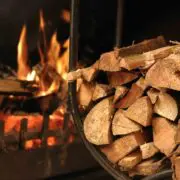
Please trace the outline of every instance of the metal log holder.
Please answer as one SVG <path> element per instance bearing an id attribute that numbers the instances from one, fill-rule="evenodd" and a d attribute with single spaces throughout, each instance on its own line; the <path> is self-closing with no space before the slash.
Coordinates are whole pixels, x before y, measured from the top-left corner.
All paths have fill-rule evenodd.
<path id="1" fill-rule="evenodd" d="M 104 169 L 112 175 L 115 179 L 120 180 L 126 180 L 130 179 L 127 175 L 119 170 L 119 168 L 114 166 L 114 164 L 110 163 L 104 155 L 93 145 L 86 140 L 83 130 L 83 123 L 78 110 L 78 105 L 76 99 L 76 81 L 72 81 L 74 82 L 69 82 L 68 87 L 69 102 L 70 104 L 71 110 L 75 124 L 80 135 L 86 147 L 90 152 L 92 155 Z M 69 66 L 69 70 L 70 72 L 76 70 L 76 62 L 78 59 L 78 41 L 79 33 L 78 35 L 79 17 L 79 0 L 72 0 L 71 3 L 71 15 L 70 36 L 70 53 Z M 121 42 L 122 24 L 122 20 L 123 0 L 117 0 L 117 15 L 116 36 L 116 47 L 120 48 Z M 172 176 L 172 171 L 173 170 L 169 169 L 168 170 L 164 170 L 156 174 L 143 178 L 141 179 L 148 180 L 164 180 Z"/>

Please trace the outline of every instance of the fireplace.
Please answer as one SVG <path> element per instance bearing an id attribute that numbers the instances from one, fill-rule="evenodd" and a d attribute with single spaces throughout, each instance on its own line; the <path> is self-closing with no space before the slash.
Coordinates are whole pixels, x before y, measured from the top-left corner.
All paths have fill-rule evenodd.
<path id="1" fill-rule="evenodd" d="M 4 61 L 2 60 L 0 64 L 1 89 L 0 96 L 1 101 L 0 108 L 0 144 L 1 154 L 0 173 L 1 179 L 43 179 L 53 177 L 57 175 L 63 175 L 88 169 L 99 167 L 83 145 L 75 129 L 70 110 L 68 107 L 68 84 L 66 79 L 66 75 L 68 70 L 69 46 L 69 27 L 70 19 L 69 3 L 59 3 L 55 0 L 52 4 L 47 2 L 42 6 L 37 3 L 35 9 L 30 5 L 29 11 L 27 9 L 20 13 L 21 15 L 16 17 L 18 24 L 8 38 L 9 32 L 5 33 L 10 26 L 4 22 L 3 31 L 6 37 L 2 37 L 1 45 L 1 50 Z M 48 6 L 55 7 L 54 13 L 50 14 Z M 22 5 L 21 2 L 17 2 L 16 7 L 17 9 L 19 4 L 21 8 L 27 7 L 28 5 Z M 31 16 L 23 18 L 28 21 L 22 21 L 22 15 Z M 79 154 L 84 161 L 79 161 Z M 59 26 L 61 26 L 62 30 L 58 30 Z M 78 156 L 74 153 L 78 151 Z M 59 7 L 56 7 L 57 3 Z M 59 18 L 61 23 L 59 24 Z"/>

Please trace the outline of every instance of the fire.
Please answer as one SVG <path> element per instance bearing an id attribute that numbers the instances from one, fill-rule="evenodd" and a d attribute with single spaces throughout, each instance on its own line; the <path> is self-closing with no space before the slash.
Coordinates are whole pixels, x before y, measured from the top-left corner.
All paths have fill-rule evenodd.
<path id="1" fill-rule="evenodd" d="M 17 78 L 21 80 L 33 81 L 37 84 L 38 90 L 34 96 L 45 96 L 54 92 L 58 93 L 60 87 L 64 88 L 64 93 L 66 97 L 67 91 L 67 80 L 66 82 L 68 69 L 69 49 L 69 38 L 62 44 L 59 43 L 57 39 L 57 33 L 55 32 L 52 36 L 48 47 L 47 44 L 45 30 L 45 26 L 46 26 L 42 11 L 40 11 L 40 20 L 39 31 L 43 36 L 43 43 L 45 48 L 38 46 L 38 48 L 40 55 L 39 65 L 41 66 L 41 72 L 37 71 L 37 69 L 30 67 L 28 57 L 28 47 L 26 39 L 27 30 L 25 24 L 22 28 L 17 49 L 18 53 L 17 54 L 17 63 L 18 67 L 17 72 Z M 0 119 L 5 122 L 5 133 L 9 133 L 13 131 L 20 132 L 21 120 L 26 117 L 28 130 L 30 132 L 38 131 L 39 133 L 42 129 L 43 120 L 43 116 L 39 114 L 37 115 L 17 115 L 5 114 L 0 112 Z M 50 121 L 49 122 L 49 129 L 52 130 L 63 129 L 64 115 L 66 111 L 66 106 L 62 105 L 56 109 L 49 117 Z M 26 149 L 30 149 L 42 146 L 41 145 L 41 139 L 34 139 L 26 141 L 25 146 Z M 48 137 L 47 144 L 50 146 L 57 144 L 57 137 Z M 62 13 L 62 17 L 66 22 L 70 22 L 69 12 L 65 10 Z M 69 136 L 69 142 L 73 141 L 73 136 Z M 73 125 L 68 125 L 70 129 Z M 14 96 L 11 98 L 15 98 Z"/>
<path id="2" fill-rule="evenodd" d="M 26 26 L 24 25 L 21 32 L 19 41 L 17 50 L 18 50 L 17 58 L 18 68 L 17 74 L 18 78 L 18 79 L 22 80 L 26 80 L 28 73 L 30 73 L 30 68 L 28 64 L 28 49 L 26 39 L 26 35 L 27 29 L 26 31 Z"/>

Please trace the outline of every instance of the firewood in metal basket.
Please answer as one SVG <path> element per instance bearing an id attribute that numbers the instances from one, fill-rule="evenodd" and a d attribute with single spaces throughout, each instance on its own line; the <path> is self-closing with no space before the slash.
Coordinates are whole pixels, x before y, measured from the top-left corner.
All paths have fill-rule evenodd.
<path id="1" fill-rule="evenodd" d="M 77 93 L 77 99 L 79 103 L 79 105 L 87 107 L 90 103 L 92 100 L 92 98 L 94 90 L 94 84 L 92 83 L 88 83 L 84 81 L 81 85 L 80 84 L 79 91 Z"/>
<path id="2" fill-rule="evenodd" d="M 155 104 L 158 98 L 158 96 L 160 92 L 160 91 L 154 88 L 151 88 L 151 89 L 147 91 L 147 94 L 150 99 L 152 104 Z"/>
<path id="3" fill-rule="evenodd" d="M 172 152 L 176 145 L 175 141 L 175 137 L 177 130 L 177 126 L 171 122 L 169 121 L 165 118 L 162 117 L 152 118 L 153 135 L 154 145 L 163 153 L 167 156 Z"/>
<path id="4" fill-rule="evenodd" d="M 179 61 L 180 57 L 180 54 L 171 54 L 171 55 L 164 59 L 157 61 L 148 71 L 146 75 L 146 82 L 150 85 L 154 87 L 160 87 L 167 88 L 180 91 L 180 85 L 179 87 L 180 81 L 180 65 Z"/>
<path id="5" fill-rule="evenodd" d="M 146 143 L 140 146 L 140 150 L 142 154 L 142 159 L 147 159 L 153 156 L 160 151 L 159 150 L 159 149 L 155 147 L 154 143 L 152 142 L 148 142 L 150 143 Z"/>
<path id="6" fill-rule="evenodd" d="M 130 89 L 126 95 L 126 96 L 119 100 L 115 105 L 116 108 L 127 108 L 134 103 L 137 99 L 141 97 L 148 86 L 147 86 L 146 82 L 142 76 L 136 83 L 133 83 Z"/>
<path id="7" fill-rule="evenodd" d="M 146 160 L 135 166 L 134 169 L 130 170 L 129 172 L 129 176 L 141 175 L 146 176 L 151 175 L 157 173 L 160 169 L 162 165 L 162 161 L 161 160 L 157 161 L 156 160 L 155 158 L 151 158 L 151 159 Z"/>
<path id="8" fill-rule="evenodd" d="M 119 71 L 117 72 L 109 72 L 108 74 L 108 78 L 110 85 L 114 87 L 128 83 L 138 78 L 138 74 L 136 73 L 125 71 Z"/>
<path id="9" fill-rule="evenodd" d="M 93 101 L 95 101 L 102 98 L 107 96 L 111 94 L 113 91 L 112 87 L 108 85 L 102 84 L 96 84 L 94 90 L 92 98 Z"/>
<path id="10" fill-rule="evenodd" d="M 126 156 L 118 162 L 118 165 L 128 170 L 129 169 L 131 169 L 139 163 L 141 162 L 142 158 L 141 152 L 138 150 L 136 151 L 135 151 Z"/>
<path id="11" fill-rule="evenodd" d="M 141 126 L 138 124 L 134 122 L 126 117 L 125 118 L 124 111 L 120 109 L 115 113 L 112 123 L 112 129 L 113 135 L 120 135 L 129 134 L 133 132 L 135 132 L 141 130 Z"/>
<path id="12" fill-rule="evenodd" d="M 81 78 L 87 81 L 88 82 L 90 82 L 94 79 L 97 74 L 98 70 L 91 66 L 87 68 L 78 69 L 75 71 L 69 72 L 67 77 L 68 81 L 73 81 L 79 79 L 77 78 Z"/>
<path id="13" fill-rule="evenodd" d="M 120 67 L 124 68 L 130 71 L 131 70 L 138 68 L 141 68 L 146 69 L 153 65 L 157 60 L 165 58 L 170 55 L 170 54 L 174 52 L 174 50 L 180 47 L 179 45 L 177 46 L 168 46 L 157 49 L 141 54 L 128 56 L 121 59 L 120 63 Z"/>
<path id="14" fill-rule="evenodd" d="M 137 100 L 129 107 L 125 113 L 124 113 L 126 117 L 146 127 L 147 126 L 151 125 L 152 114 L 153 114 L 152 104 L 148 96 L 143 96 L 145 97 L 142 97 Z"/>
<path id="15" fill-rule="evenodd" d="M 115 92 L 114 96 L 113 103 L 116 103 L 119 99 L 123 98 L 128 91 L 128 88 L 124 86 L 117 86 Z"/>
<path id="16" fill-rule="evenodd" d="M 102 148 L 101 149 L 101 150 L 107 157 L 112 163 L 116 163 L 121 159 L 123 158 L 130 153 L 136 149 L 142 144 L 145 142 L 143 134 L 140 132 L 136 132 L 132 133 L 116 140 L 113 143 Z"/>
<path id="17" fill-rule="evenodd" d="M 112 142 L 111 127 L 111 117 L 113 114 L 113 110 L 114 112 L 112 105 L 112 97 L 109 97 L 101 101 L 93 107 L 86 117 L 84 121 L 84 132 L 87 139 L 90 142 L 97 145 L 103 145 L 108 144 Z"/>
<path id="18" fill-rule="evenodd" d="M 176 118 L 178 114 L 178 107 L 176 102 L 174 98 L 168 94 L 166 93 L 161 92 L 158 97 L 157 102 L 155 104 L 154 108 L 154 112 L 170 120 L 175 121 Z"/>

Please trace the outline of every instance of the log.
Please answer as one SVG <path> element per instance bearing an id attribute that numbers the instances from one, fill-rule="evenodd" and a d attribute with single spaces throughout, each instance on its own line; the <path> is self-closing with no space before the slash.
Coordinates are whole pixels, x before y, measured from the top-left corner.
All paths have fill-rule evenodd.
<path id="1" fill-rule="evenodd" d="M 112 121 L 112 129 L 113 135 L 123 135 L 127 134 L 141 130 L 141 126 L 138 124 L 134 122 L 126 117 L 125 118 L 124 111 L 120 109 L 115 113 L 113 120 Z"/>
<path id="2" fill-rule="evenodd" d="M 145 79 L 141 77 L 136 83 L 133 83 L 129 91 L 125 97 L 121 99 L 115 104 L 115 108 L 127 108 L 134 103 L 137 99 L 141 97 L 148 86 L 147 85 L 145 80 L 143 80 Z"/>
<path id="3" fill-rule="evenodd" d="M 124 114 L 125 114 L 126 117 L 146 127 L 147 126 L 151 125 L 152 114 L 153 114 L 152 104 L 148 96 L 143 96 L 145 97 L 142 97 L 137 100 L 126 110 Z"/>
<path id="4" fill-rule="evenodd" d="M 101 101 L 93 107 L 86 117 L 84 121 L 84 132 L 87 139 L 90 142 L 97 145 L 102 145 L 111 143 L 112 139 L 111 130 L 110 131 L 111 125 L 111 117 L 113 113 L 112 100 L 112 96 Z"/>
<path id="5" fill-rule="evenodd" d="M 178 122 L 178 126 L 175 139 L 176 143 L 176 144 L 180 144 L 180 119 Z"/>
<path id="6" fill-rule="evenodd" d="M 174 175 L 176 180 L 179 180 L 180 178 L 180 156 L 179 156 L 175 158 L 174 163 Z"/>
<path id="7" fill-rule="evenodd" d="M 180 85 L 179 87 L 180 82 L 180 78 L 179 74 L 180 70 L 179 60 L 180 56 L 179 54 L 171 54 L 171 55 L 164 59 L 157 61 L 148 71 L 145 78 L 147 83 L 151 86 L 154 87 L 158 87 L 167 88 L 175 90 L 180 91 Z"/>
<path id="8" fill-rule="evenodd" d="M 119 102 L 119 99 L 123 98 L 128 91 L 128 88 L 124 86 L 117 86 L 115 92 L 113 101 L 114 105 L 118 100 Z"/>
<path id="9" fill-rule="evenodd" d="M 94 84 L 90 83 L 88 83 L 84 81 L 81 85 L 77 94 L 77 99 L 79 103 L 81 106 L 85 106 L 85 107 L 89 106 L 89 105 L 92 100 L 92 98 L 94 90 Z"/>
<path id="10" fill-rule="evenodd" d="M 123 68 L 124 68 L 130 71 L 134 69 L 141 68 L 146 69 L 153 65 L 157 60 L 165 58 L 171 54 L 175 48 L 179 48 L 180 47 L 179 45 L 177 46 L 168 46 L 157 49 L 141 54 L 137 55 L 133 55 L 122 58 L 120 62 L 120 67 Z"/>
<path id="11" fill-rule="evenodd" d="M 158 98 L 158 96 L 160 92 L 160 91 L 154 88 L 151 88 L 151 89 L 147 91 L 147 94 L 150 99 L 152 104 L 155 104 Z"/>
<path id="12" fill-rule="evenodd" d="M 138 74 L 136 73 L 137 74 L 130 72 L 123 71 L 120 71 L 116 72 L 109 72 L 108 75 L 109 84 L 114 87 L 126 84 L 138 78 Z"/>
<path id="13" fill-rule="evenodd" d="M 78 78 L 76 82 L 76 92 L 78 92 L 81 86 L 82 83 L 83 85 L 83 79 L 82 78 Z"/>
<path id="14" fill-rule="evenodd" d="M 166 119 L 162 117 L 156 117 L 158 118 L 153 118 L 152 123 L 153 131 L 153 135 L 154 145 L 163 153 L 167 156 L 169 156 L 175 147 L 176 145 L 175 141 L 175 137 L 177 130 L 177 129 L 176 125 L 172 123 Z"/>
<path id="15" fill-rule="evenodd" d="M 14 80 L 6 79 L 0 79 L 0 94 L 15 95 L 19 95 L 19 96 L 23 95 L 27 95 L 32 96 L 33 94 L 37 89 L 35 86 L 34 88 L 35 82 L 27 81 Z"/>
<path id="16" fill-rule="evenodd" d="M 91 82 L 95 77 L 96 76 L 98 71 L 94 67 L 90 66 L 91 67 L 81 69 L 77 69 L 76 71 L 69 72 L 67 76 L 67 80 L 69 81 L 73 81 L 79 79 L 77 78 L 81 78 L 87 81 L 87 82 Z"/>
<path id="17" fill-rule="evenodd" d="M 119 53 L 118 53 L 120 57 L 124 57 L 135 54 L 142 54 L 142 53 L 157 49 L 158 48 L 160 48 L 166 46 L 166 42 L 163 36 L 158 36 L 157 38 L 149 39 L 150 40 L 145 40 L 139 43 L 135 44 L 134 45 L 122 48 L 119 49 Z"/>
<path id="18" fill-rule="evenodd" d="M 149 159 L 142 162 L 136 166 L 135 167 L 133 170 L 129 171 L 129 176 L 131 177 L 137 175 L 148 176 L 156 173 L 160 170 L 162 163 L 162 161 L 161 160 L 157 161 L 155 160 L 157 159 L 151 158 L 153 159 Z"/>
<path id="19" fill-rule="evenodd" d="M 147 40 L 131 46 L 118 49 L 116 47 L 116 51 L 112 51 L 105 53 L 101 55 L 99 60 L 93 65 L 93 67 L 100 70 L 113 72 L 114 71 L 119 71 L 121 70 L 120 63 L 121 58 L 130 55 L 135 54 L 139 54 L 162 47 L 166 45 L 166 43 L 163 37 L 161 36 L 158 37 L 153 39 Z"/>
<path id="20" fill-rule="evenodd" d="M 178 114 L 178 107 L 176 102 L 174 98 L 168 94 L 166 93 L 161 92 L 158 97 L 157 102 L 155 104 L 154 108 L 154 112 L 161 116 L 162 116 L 170 120 L 175 121 L 176 118 Z"/>
<path id="21" fill-rule="evenodd" d="M 159 149 L 155 147 L 154 143 L 152 142 L 148 142 L 150 143 L 146 143 L 140 146 L 140 150 L 142 154 L 142 159 L 147 159 L 153 156 L 160 151 L 159 150 Z"/>
<path id="22" fill-rule="evenodd" d="M 131 169 L 139 163 L 141 162 L 142 158 L 141 152 L 138 150 L 136 151 L 135 151 L 126 156 L 118 162 L 118 165 L 128 170 L 129 169 Z"/>
<path id="23" fill-rule="evenodd" d="M 144 137 L 142 133 L 140 132 L 137 132 L 130 134 L 116 140 L 113 143 L 102 148 L 101 149 L 101 150 L 112 163 L 116 163 L 130 153 L 136 149 L 142 144 L 144 144 Z"/>
<path id="24" fill-rule="evenodd" d="M 93 101 L 95 101 L 99 99 L 103 98 L 111 94 L 112 94 L 113 90 L 111 86 L 103 84 L 96 84 L 94 90 L 92 98 Z"/>
<path id="25" fill-rule="evenodd" d="M 114 51 L 110 51 L 112 52 L 108 52 L 104 53 L 101 55 L 99 60 L 95 62 L 96 63 L 92 66 L 96 69 L 106 71 L 112 72 L 115 71 L 119 71 L 122 69 L 119 66 L 119 58 L 116 57 Z"/>

